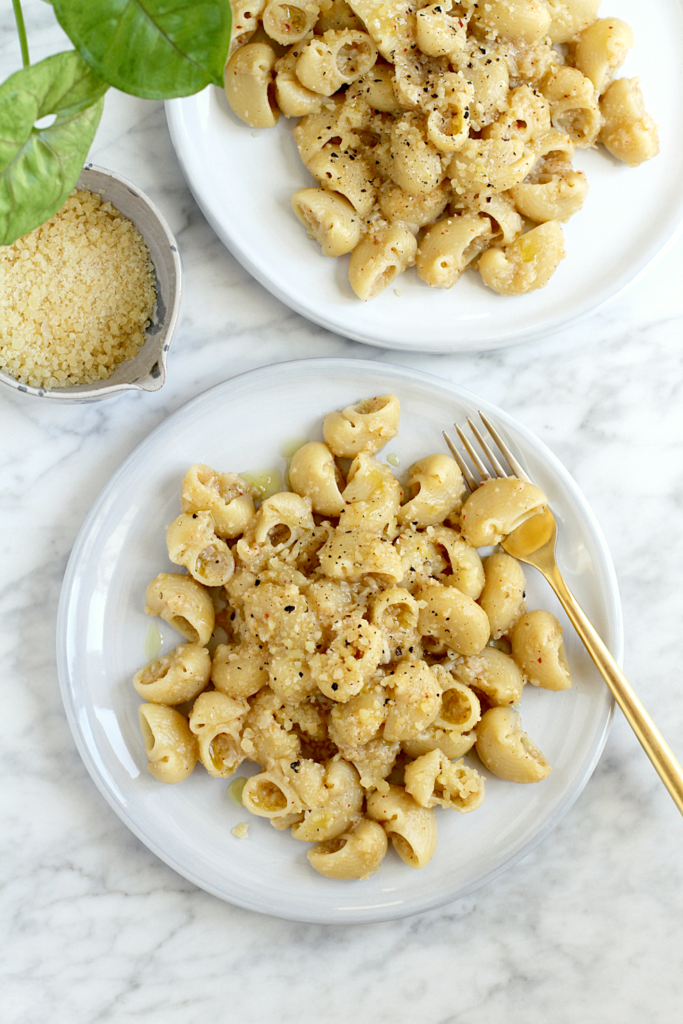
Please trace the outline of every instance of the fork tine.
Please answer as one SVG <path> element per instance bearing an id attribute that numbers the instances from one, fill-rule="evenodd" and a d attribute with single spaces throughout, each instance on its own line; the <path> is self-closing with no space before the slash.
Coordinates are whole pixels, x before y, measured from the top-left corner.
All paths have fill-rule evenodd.
<path id="1" fill-rule="evenodd" d="M 454 424 L 457 433 L 464 447 L 481 476 L 483 482 L 492 476 L 480 458 L 467 437 L 462 431 L 457 424 Z"/>
<path id="2" fill-rule="evenodd" d="M 471 472 L 469 468 L 459 452 L 455 447 L 449 436 L 443 431 L 443 436 L 448 447 L 454 459 L 458 465 L 471 492 L 477 489 L 479 484 Z"/>
<path id="3" fill-rule="evenodd" d="M 443 437 L 453 457 L 460 468 L 469 489 L 473 491 L 483 482 L 491 478 L 491 474 L 470 441 L 457 424 L 453 425 L 463 446 L 481 477 L 478 481 L 461 454 L 455 446 L 447 433 L 443 431 Z M 485 427 L 514 476 L 524 481 L 531 482 L 528 476 L 505 443 L 496 429 L 479 409 L 478 414 Z M 485 438 L 472 419 L 468 416 L 467 423 L 482 451 L 489 462 L 495 474 L 499 477 L 507 477 L 508 474 Z"/>
<path id="4" fill-rule="evenodd" d="M 531 483 L 530 479 L 509 449 L 496 430 L 481 411 L 478 411 L 479 416 L 511 470 L 520 479 Z"/>
<path id="5" fill-rule="evenodd" d="M 469 416 L 467 422 L 481 448 L 498 477 L 505 477 L 508 475 L 489 446 L 476 425 Z"/>

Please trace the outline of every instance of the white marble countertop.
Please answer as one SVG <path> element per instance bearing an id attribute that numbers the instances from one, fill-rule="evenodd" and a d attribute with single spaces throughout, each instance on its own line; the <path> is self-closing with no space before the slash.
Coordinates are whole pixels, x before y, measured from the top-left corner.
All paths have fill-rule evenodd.
<path id="1" fill-rule="evenodd" d="M 207 1020 L 262 1024 L 332 1024 L 428 1021 L 432 1024 L 636 1024 L 679 1020 L 683 995 L 683 864 L 681 858 L 683 821 L 619 712 L 597 769 L 580 798 L 542 845 L 487 887 L 440 910 L 392 923 L 349 928 L 295 924 L 239 910 L 195 888 L 156 858 L 129 832 L 98 793 L 78 756 L 62 709 L 55 662 L 55 621 L 61 582 L 71 547 L 94 499 L 118 464 L 151 429 L 190 398 L 228 376 L 281 360 L 334 354 L 376 359 L 429 370 L 501 405 L 547 443 L 574 476 L 593 507 L 611 548 L 623 600 L 626 642 L 624 669 L 680 759 L 683 755 L 683 688 L 680 683 L 683 549 L 683 241 L 605 311 L 558 335 L 505 350 L 457 357 L 379 351 L 333 336 L 288 310 L 250 279 L 210 230 L 186 187 L 169 141 L 162 105 L 111 93 L 90 159 L 130 177 L 158 203 L 177 235 L 186 273 L 185 313 L 170 355 L 168 382 L 159 394 L 127 394 L 92 405 L 63 407 L 3 391 L 0 401 L 3 543 L 0 627 L 6 660 L 3 717 L 2 1019 L 8 1024 L 187 1024 Z M 48 6 L 35 0 L 24 5 L 34 60 L 63 45 Z M 20 65 L 9 4 L 0 15 L 1 77 Z"/>

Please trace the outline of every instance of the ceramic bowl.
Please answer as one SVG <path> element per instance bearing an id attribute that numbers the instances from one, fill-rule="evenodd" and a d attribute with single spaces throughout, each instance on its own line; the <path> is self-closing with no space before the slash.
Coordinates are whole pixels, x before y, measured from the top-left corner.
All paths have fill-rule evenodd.
<path id="1" fill-rule="evenodd" d="M 146 340 L 134 357 L 119 364 L 111 376 L 91 384 L 82 384 L 59 388 L 41 388 L 28 386 L 0 370 L 0 383 L 21 393 L 64 402 L 88 402 L 108 397 L 127 390 L 157 391 L 164 385 L 167 373 L 167 355 L 179 320 L 182 289 L 182 269 L 176 241 L 164 217 L 145 193 L 123 176 L 92 164 L 85 164 L 76 187 L 100 194 L 105 201 L 110 201 L 122 214 L 133 222 L 146 241 L 154 268 L 157 292 L 157 300 L 151 323 L 146 332 Z"/>

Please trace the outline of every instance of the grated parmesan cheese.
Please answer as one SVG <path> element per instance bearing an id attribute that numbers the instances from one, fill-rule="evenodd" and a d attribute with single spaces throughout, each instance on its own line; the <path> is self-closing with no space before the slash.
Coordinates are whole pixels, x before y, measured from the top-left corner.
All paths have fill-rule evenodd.
<path id="1" fill-rule="evenodd" d="M 145 329 L 150 322 L 156 301 L 154 271 L 146 243 L 133 223 L 97 194 L 77 189 L 51 219 L 10 246 L 0 247 L 0 368 L 19 381 L 35 387 L 64 387 L 107 379 L 121 362 L 134 357 L 145 340 Z"/>

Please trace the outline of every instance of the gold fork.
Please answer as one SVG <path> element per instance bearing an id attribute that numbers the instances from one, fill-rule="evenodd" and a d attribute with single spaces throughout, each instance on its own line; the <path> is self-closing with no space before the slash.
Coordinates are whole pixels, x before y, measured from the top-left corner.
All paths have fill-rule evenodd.
<path id="1" fill-rule="evenodd" d="M 555 553 L 557 530 L 554 514 L 546 506 L 535 512 L 501 541 L 501 545 L 510 555 L 539 570 L 556 594 L 573 626 L 681 813 L 683 813 L 683 772 L 672 752 L 618 667 L 604 643 L 562 577 L 557 565 Z M 468 416 L 467 422 L 496 477 L 512 476 L 531 483 L 529 478 L 487 418 L 479 411 L 480 419 L 512 472 L 506 472 L 480 431 Z M 455 424 L 455 430 L 481 478 L 477 479 L 447 434 L 443 434 L 448 447 L 461 470 L 471 492 L 482 483 L 491 478 L 491 474 L 462 430 Z"/>

